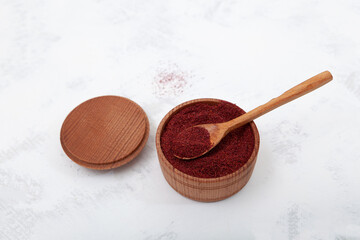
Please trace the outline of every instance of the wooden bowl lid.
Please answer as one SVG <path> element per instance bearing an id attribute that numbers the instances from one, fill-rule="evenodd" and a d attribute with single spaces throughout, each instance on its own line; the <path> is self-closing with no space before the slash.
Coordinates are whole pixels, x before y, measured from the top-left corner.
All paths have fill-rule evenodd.
<path id="1" fill-rule="evenodd" d="M 72 160 L 81 165 L 89 168 L 98 169 L 109 169 L 118 167 L 130 161 L 138 155 L 145 145 L 149 134 L 149 121 L 143 109 L 137 104 L 129 99 L 117 96 L 103 96 L 94 98 L 84 102 L 75 108 L 66 118 L 61 129 L 60 138 L 62 146 L 65 152 Z"/>

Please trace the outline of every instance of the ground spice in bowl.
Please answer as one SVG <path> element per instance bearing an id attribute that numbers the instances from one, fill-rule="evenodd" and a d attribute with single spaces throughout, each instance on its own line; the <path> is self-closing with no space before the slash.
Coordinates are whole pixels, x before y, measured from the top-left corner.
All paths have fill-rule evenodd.
<path id="1" fill-rule="evenodd" d="M 199 124 L 216 123 L 228 121 L 245 113 L 241 108 L 231 103 L 224 101 L 218 102 L 201 102 L 192 104 L 181 109 L 170 118 L 163 130 L 160 139 L 161 148 L 165 157 L 175 168 L 184 173 L 195 177 L 204 178 L 212 178 L 221 177 L 233 173 L 242 167 L 249 159 L 254 149 L 255 143 L 255 136 L 249 123 L 229 133 L 216 147 L 206 154 L 196 159 L 186 161 L 177 158 L 173 155 L 178 151 L 186 151 L 183 149 L 173 149 L 177 145 L 174 141 L 179 133 L 188 128 Z M 195 132 L 190 134 L 197 134 Z M 187 150 L 191 151 L 192 149 Z"/>

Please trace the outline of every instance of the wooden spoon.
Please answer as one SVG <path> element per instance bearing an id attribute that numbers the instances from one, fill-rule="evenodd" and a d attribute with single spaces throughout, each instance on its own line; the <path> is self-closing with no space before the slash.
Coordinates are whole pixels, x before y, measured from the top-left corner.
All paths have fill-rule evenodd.
<path id="1" fill-rule="evenodd" d="M 334 78 L 329 71 L 325 71 L 305 81 L 285 92 L 277 98 L 273 98 L 268 102 L 254 109 L 249 112 L 227 122 L 197 125 L 186 129 L 178 135 L 174 142 L 180 142 L 182 145 L 182 149 L 191 149 L 196 151 L 187 151 L 183 154 L 176 151 L 174 155 L 178 158 L 185 160 L 193 159 L 201 156 L 208 152 L 213 148 L 230 132 L 275 109 L 314 90 L 322 86 L 332 80 Z M 185 130 L 188 134 L 189 138 L 184 138 Z M 194 144 L 204 143 L 201 147 L 193 145 Z M 209 144 L 206 144 L 208 137 L 209 139 Z M 204 128 L 202 129 L 194 129 L 196 128 Z M 192 131 L 196 134 L 191 134 Z"/>

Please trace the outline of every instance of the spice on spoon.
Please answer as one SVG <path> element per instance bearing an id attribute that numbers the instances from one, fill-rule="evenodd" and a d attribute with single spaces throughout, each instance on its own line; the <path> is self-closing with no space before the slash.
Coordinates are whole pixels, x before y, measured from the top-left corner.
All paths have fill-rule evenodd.
<path id="1" fill-rule="evenodd" d="M 180 132 L 195 125 L 201 124 L 223 122 L 228 121 L 245 113 L 241 108 L 231 103 L 224 101 L 217 103 L 197 103 L 183 108 L 172 116 L 164 128 L 160 140 L 162 151 L 169 162 L 178 170 L 194 177 L 207 178 L 221 177 L 234 172 L 241 168 L 249 159 L 253 151 L 255 143 L 255 137 L 249 123 L 229 133 L 216 147 L 206 154 L 198 158 L 189 161 L 185 161 L 174 156 L 175 152 L 181 151 L 174 141 Z M 189 155 L 192 150 L 188 149 Z"/>
<path id="2" fill-rule="evenodd" d="M 209 132 L 206 129 L 198 127 L 191 127 L 186 129 L 178 134 L 176 138 L 173 142 L 173 147 L 174 155 L 181 158 L 190 158 L 195 155 L 200 155 L 211 147 L 210 136 Z"/>

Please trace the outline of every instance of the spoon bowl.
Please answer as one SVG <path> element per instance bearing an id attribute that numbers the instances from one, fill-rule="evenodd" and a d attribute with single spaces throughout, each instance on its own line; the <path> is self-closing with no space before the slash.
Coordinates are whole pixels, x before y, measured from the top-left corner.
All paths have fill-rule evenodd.
<path id="1" fill-rule="evenodd" d="M 209 146 L 202 151 L 196 153 L 188 157 L 185 156 L 180 153 L 178 154 L 175 153 L 174 156 L 181 159 L 186 160 L 191 160 L 199 157 L 205 154 L 214 148 L 223 138 L 227 133 L 225 128 L 221 127 L 220 126 L 219 128 L 220 124 L 201 124 L 189 128 L 188 130 L 192 128 L 201 128 L 205 129 L 207 133 L 209 133 L 208 137 L 207 137 L 209 141 Z"/>

